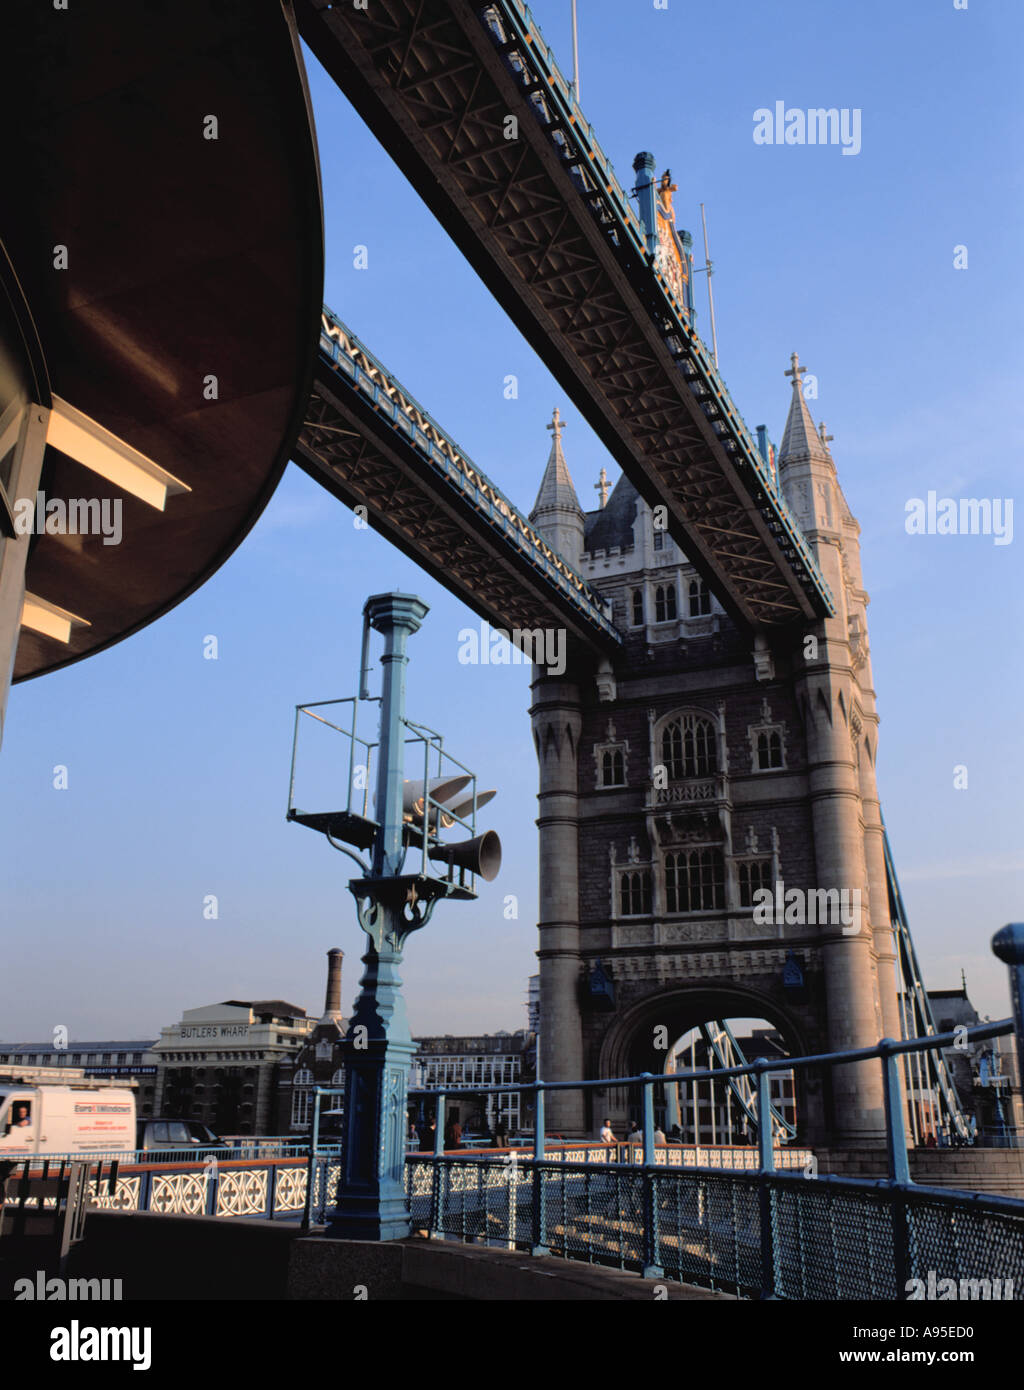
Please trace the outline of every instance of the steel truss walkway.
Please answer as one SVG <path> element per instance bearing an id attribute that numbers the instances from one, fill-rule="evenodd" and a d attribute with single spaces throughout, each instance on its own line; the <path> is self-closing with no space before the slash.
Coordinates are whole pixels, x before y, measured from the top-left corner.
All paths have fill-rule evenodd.
<path id="1" fill-rule="evenodd" d="M 557 625 L 566 628 L 571 643 L 600 654 L 615 652 L 623 640 L 611 621 L 608 604 L 562 558 L 347 327 L 325 305 L 312 395 L 295 453 L 297 463 L 349 506 L 364 505 L 369 523 L 481 616 L 511 634 L 522 633 L 531 647 L 531 633 Z"/>
<path id="2" fill-rule="evenodd" d="M 300 34 L 373 130 L 649 503 L 667 505 L 670 532 L 732 614 L 756 629 L 833 613 L 832 598 L 811 552 L 698 335 L 654 264 L 654 248 L 525 6 L 517 0 L 377 0 L 365 9 L 321 0 L 298 0 Z"/>

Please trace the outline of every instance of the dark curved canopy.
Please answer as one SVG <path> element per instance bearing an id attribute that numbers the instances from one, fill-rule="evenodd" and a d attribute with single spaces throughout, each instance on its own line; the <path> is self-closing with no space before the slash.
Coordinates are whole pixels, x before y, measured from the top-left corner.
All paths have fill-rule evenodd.
<path id="1" fill-rule="evenodd" d="M 1 338 L 30 352 L 40 406 L 64 401 L 185 484 L 159 511 L 48 444 L 40 486 L 47 499 L 122 499 L 122 540 L 105 546 L 102 534 L 35 535 L 25 576 L 29 594 L 82 618 L 67 644 L 22 627 L 14 678 L 32 677 L 108 646 L 156 618 L 206 580 L 247 534 L 277 484 L 300 425 L 311 382 L 322 298 L 323 232 L 318 162 L 304 70 L 289 9 L 274 0 L 72 0 L 66 11 L 30 0 L 16 0 L 0 13 L 0 39 L 9 63 L 0 95 L 3 194 L 0 201 Z M 59 247 L 66 247 L 66 269 L 55 268 Z"/>

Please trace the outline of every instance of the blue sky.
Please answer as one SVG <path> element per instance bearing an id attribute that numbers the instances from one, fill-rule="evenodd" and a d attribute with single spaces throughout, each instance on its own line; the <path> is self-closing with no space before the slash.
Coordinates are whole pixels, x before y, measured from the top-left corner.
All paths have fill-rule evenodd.
<path id="1" fill-rule="evenodd" d="M 972 0 L 965 12 L 945 0 L 798 7 L 788 3 L 581 0 L 582 105 L 627 188 L 635 152 L 648 148 L 679 185 L 675 207 L 700 249 L 700 201 L 709 213 L 721 369 L 746 420 L 781 438 L 790 388 L 782 374 L 794 348 L 819 380 L 813 418 L 827 420 L 842 485 L 860 524 L 881 732 L 878 782 L 926 984 L 956 987 L 962 967 L 981 1013 L 1006 1014 L 1005 974 L 987 946 L 994 930 L 1023 913 L 1024 853 L 1021 843 L 1021 540 L 995 547 L 992 537 L 907 536 L 904 504 L 914 496 L 1012 497 L 1020 473 L 1021 169 L 1020 56 L 1024 14 L 1012 0 Z M 346 950 L 345 1008 L 355 996 L 362 941 L 346 886 L 350 867 L 317 836 L 285 821 L 293 705 L 354 691 L 362 600 L 392 587 L 420 593 L 432 610 L 410 647 L 409 714 L 446 733 L 452 750 L 501 792 L 483 818 L 505 841 L 505 869 L 475 904 L 444 906 L 408 947 L 404 975 L 413 1031 L 468 1032 L 521 1027 L 536 942 L 536 773 L 528 720 L 528 667 L 460 667 L 457 632 L 476 619 L 292 465 L 256 530 L 206 587 L 147 631 L 79 666 L 12 690 L 0 773 L 7 967 L 0 982 L 0 1037 L 39 1040 L 63 1023 L 75 1038 L 155 1036 L 185 1009 L 228 998 L 280 996 L 319 1012 L 327 947 Z M 328 302 L 523 510 L 531 507 L 550 443 L 544 427 L 556 402 L 566 418 L 565 450 L 581 498 L 590 499 L 605 452 L 351 108 L 309 57 L 324 180 Z M 788 106 L 861 109 L 863 149 L 755 146 L 753 112 L 783 99 Z M 537 0 L 533 12 L 567 72 L 570 66 L 568 0 Z M 699 328 L 709 338 L 703 277 L 698 277 Z M 53 790 L 54 765 L 68 766 L 68 790 Z M 205 894 L 218 895 L 219 919 L 203 919 Z M 219 660 L 202 659 L 206 635 L 218 636 Z M 968 766 L 968 789 L 953 790 L 954 765 Z M 518 400 L 503 399 L 506 374 L 519 376 Z M 502 916 L 507 893 L 519 897 L 518 921 Z M 354 246 L 368 247 L 368 269 L 353 269 Z M 954 270 L 954 246 L 967 246 L 968 269 Z"/>

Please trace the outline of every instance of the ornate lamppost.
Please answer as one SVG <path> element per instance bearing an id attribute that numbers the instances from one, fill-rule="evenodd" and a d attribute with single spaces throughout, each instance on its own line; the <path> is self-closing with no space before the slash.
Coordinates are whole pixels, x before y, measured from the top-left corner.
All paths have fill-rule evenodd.
<path id="1" fill-rule="evenodd" d="M 289 804 L 288 818 L 324 833 L 331 844 L 358 862 L 364 873 L 349 882 L 360 925 L 368 939 L 360 991 L 341 1047 L 345 1079 L 344 1138 L 336 1208 L 329 1216 L 327 1235 L 368 1240 L 399 1240 L 410 1235 L 410 1216 L 404 1180 L 408 1078 L 416 1047 L 410 1035 L 398 971 L 407 937 L 427 924 L 437 903 L 445 898 L 474 899 L 474 875 L 492 881 L 500 869 L 501 843 L 493 830 L 475 835 L 475 810 L 494 793 L 476 793 L 475 776 L 444 751 L 441 736 L 405 719 L 406 645 L 429 610 L 415 595 L 391 593 L 372 596 L 365 604 L 361 687 L 358 699 L 325 703 L 352 706 L 351 730 L 343 729 L 320 713 L 324 705 L 298 707 L 290 802 L 294 802 L 296 756 L 300 718 L 304 712 L 351 738 L 353 768 L 357 745 L 377 756 L 375 816 L 367 815 L 366 798 L 354 804 L 351 779 L 345 811 L 309 813 Z M 385 642 L 378 740 L 373 745 L 356 738 L 357 703 L 370 698 L 366 684 L 369 629 L 382 633 Z M 423 781 L 405 780 L 405 752 L 408 743 L 423 745 Z M 442 831 L 467 826 L 471 839 L 443 842 Z M 337 842 L 341 839 L 371 852 L 370 864 Z"/>

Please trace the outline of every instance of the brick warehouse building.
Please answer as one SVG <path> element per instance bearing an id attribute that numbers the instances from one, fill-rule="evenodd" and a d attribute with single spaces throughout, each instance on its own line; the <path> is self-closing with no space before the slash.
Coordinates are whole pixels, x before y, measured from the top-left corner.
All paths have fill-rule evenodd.
<path id="1" fill-rule="evenodd" d="M 836 599 L 836 617 L 753 633 L 733 621 L 624 475 L 599 508 L 584 514 L 571 481 L 556 411 L 551 451 L 531 519 L 566 559 L 607 598 L 626 645 L 620 660 L 555 676 L 536 666 L 531 713 L 539 766 L 541 1075 L 552 1080 L 664 1071 L 666 1049 L 698 1022 L 724 1017 L 766 1019 L 794 1054 L 863 1046 L 900 1033 L 881 824 L 874 769 L 878 735 L 856 523 L 840 488 L 827 436 L 811 422 L 794 353 L 790 407 L 777 467 L 778 484 Z M 875 1140 L 885 1131 L 877 1067 L 842 1067 L 833 1078 L 802 1077 L 796 1106 L 806 1142 L 829 1135 Z M 755 892 L 781 880 L 788 887 L 860 894 L 861 928 L 754 919 Z M 592 1132 L 598 1110 L 622 1124 L 637 1098 L 618 1094 L 564 1092 L 551 1095 L 552 1127 L 568 1133 Z"/>
<path id="2" fill-rule="evenodd" d="M 158 1059 L 156 1114 L 202 1121 L 220 1135 L 253 1135 L 273 1133 L 278 1068 L 300 1048 L 316 1024 L 303 1009 L 281 1000 L 230 1001 L 184 1011 L 180 1021 L 163 1029 L 152 1051 Z"/>

